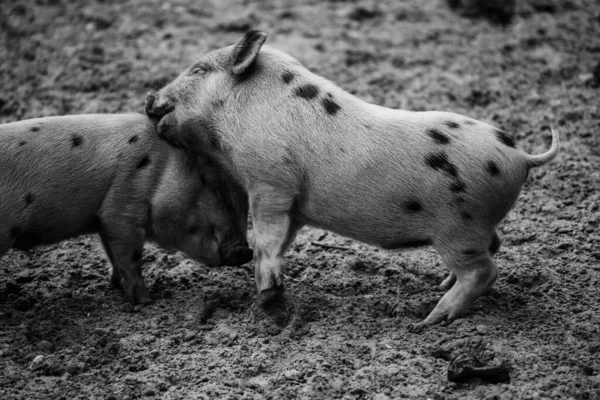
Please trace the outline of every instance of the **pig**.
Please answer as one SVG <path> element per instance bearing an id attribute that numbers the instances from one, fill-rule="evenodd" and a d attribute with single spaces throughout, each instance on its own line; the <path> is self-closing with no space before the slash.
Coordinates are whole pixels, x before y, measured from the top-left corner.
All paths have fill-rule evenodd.
<path id="1" fill-rule="evenodd" d="M 252 251 L 248 246 L 246 238 L 248 204 L 246 191 L 229 182 L 217 166 L 206 159 L 191 156 L 181 149 L 177 149 L 158 137 L 154 123 L 143 114 L 91 114 L 31 119 L 0 125 L 0 258 L 10 248 L 28 250 L 37 245 L 53 243 L 87 233 L 98 233 L 113 268 L 111 280 L 114 286 L 121 287 L 130 302 L 146 304 L 150 301 L 141 272 L 143 244 L 148 240 L 168 249 L 179 250 L 195 260 L 211 265 L 240 265 L 252 260 Z"/>
<path id="2" fill-rule="evenodd" d="M 260 31 L 249 31 L 236 44 L 206 53 L 160 91 L 146 95 L 146 114 L 158 121 L 159 135 L 197 155 L 209 157 L 229 171 L 248 192 L 253 229 L 255 274 L 260 303 L 273 305 L 275 300 L 284 300 L 284 253 L 302 226 L 309 225 L 390 250 L 433 245 L 451 272 L 441 285 L 448 290 L 430 313 L 416 328 L 452 320 L 466 311 L 496 280 L 499 272 L 492 258 L 501 245 L 495 228 L 514 204 L 530 169 L 546 164 L 556 156 L 559 148 L 558 134 L 552 130 L 552 146 L 544 154 L 530 155 L 516 148 L 514 140 L 509 134 L 486 123 L 451 112 L 418 112 L 390 109 L 365 102 L 305 68 L 288 54 L 263 45 L 267 35 Z"/>

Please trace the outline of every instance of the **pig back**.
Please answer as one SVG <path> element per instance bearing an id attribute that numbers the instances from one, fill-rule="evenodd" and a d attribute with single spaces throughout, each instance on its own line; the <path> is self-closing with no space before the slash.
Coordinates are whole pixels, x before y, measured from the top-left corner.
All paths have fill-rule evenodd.
<path id="1" fill-rule="evenodd" d="M 0 218 L 9 225 L 18 227 L 23 247 L 50 242 L 94 230 L 95 216 L 102 205 L 107 194 L 112 191 L 140 191 L 140 197 L 148 196 L 153 186 L 151 169 L 158 167 L 162 157 L 153 125 L 145 116 L 134 114 L 92 114 L 32 119 L 0 125 L 0 187 L 1 191 Z M 146 171 L 142 178 L 136 178 L 142 170 Z M 151 153 L 154 163 L 149 162 Z"/>

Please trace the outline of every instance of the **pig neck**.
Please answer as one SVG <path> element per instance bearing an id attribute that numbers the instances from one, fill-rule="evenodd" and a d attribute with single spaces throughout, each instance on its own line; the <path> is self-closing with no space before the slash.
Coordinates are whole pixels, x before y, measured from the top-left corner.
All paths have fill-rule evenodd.
<path id="1" fill-rule="evenodd" d="M 157 153 L 161 155 L 160 159 L 161 167 L 156 171 L 158 175 L 150 202 L 149 215 L 146 227 L 147 239 L 167 248 L 172 248 L 177 244 L 173 241 L 177 238 L 176 232 L 184 222 L 183 217 L 184 213 L 178 212 L 177 205 L 185 203 L 192 190 L 185 187 L 187 181 L 194 170 L 190 156 L 184 151 L 173 147 L 164 141 L 160 141 Z M 197 179 L 197 175 L 193 175 L 193 179 Z"/>

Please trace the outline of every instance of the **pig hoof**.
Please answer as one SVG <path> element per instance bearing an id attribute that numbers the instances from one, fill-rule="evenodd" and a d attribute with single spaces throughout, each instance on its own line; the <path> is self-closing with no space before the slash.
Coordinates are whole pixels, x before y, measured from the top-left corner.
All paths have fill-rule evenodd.
<path id="1" fill-rule="evenodd" d="M 260 292 L 258 297 L 258 301 L 260 305 L 263 309 L 267 310 L 272 307 L 285 302 L 285 288 L 282 284 L 281 286 L 275 286 L 271 288 L 264 290 Z"/>
<path id="2" fill-rule="evenodd" d="M 427 326 L 428 325 L 423 322 L 419 322 L 421 323 L 411 323 L 408 325 L 407 330 L 411 333 L 419 334 L 425 331 L 425 330 Z"/>
<path id="3" fill-rule="evenodd" d="M 291 320 L 293 314 L 294 304 L 284 293 L 284 286 L 282 285 L 262 291 L 259 295 L 259 304 L 268 320 L 272 322 L 275 326 L 282 327 L 287 326 Z"/>

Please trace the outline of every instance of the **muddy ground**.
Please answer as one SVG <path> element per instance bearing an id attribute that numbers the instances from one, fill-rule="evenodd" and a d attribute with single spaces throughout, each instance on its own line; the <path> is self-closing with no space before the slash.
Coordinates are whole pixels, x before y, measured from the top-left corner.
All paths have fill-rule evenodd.
<path id="1" fill-rule="evenodd" d="M 502 274 L 492 290 L 462 319 L 415 334 L 408 326 L 422 319 L 444 292 L 437 287 L 447 273 L 433 249 L 390 253 L 314 229 L 304 229 L 286 256 L 288 266 L 287 288 L 295 303 L 290 323 L 277 325 L 256 309 L 252 267 L 211 269 L 149 246 L 144 257 L 144 275 L 154 300 L 151 306 L 130 308 L 109 284 L 109 265 L 95 237 L 83 237 L 26 253 L 12 251 L 0 260 L 0 399 L 55 399 L 218 398 L 475 399 L 600 398 L 600 4 L 595 0 L 518 0 L 515 14 L 478 12 L 468 4 L 452 12 L 443 0 L 328 1 L 154 0 L 2 0 L 0 11 L 0 122 L 63 114 L 142 111 L 145 92 L 174 78 L 188 63 L 205 51 L 233 43 L 249 27 L 269 32 L 268 43 L 292 54 L 307 66 L 368 101 L 396 108 L 454 111 L 484 120 L 513 133 L 521 148 L 534 153 L 547 149 L 550 125 L 560 131 L 563 151 L 553 163 L 532 171 L 516 205 L 499 228 L 504 243 L 496 259 Z M 510 366 L 508 377 L 449 382 L 448 367 L 453 358 L 478 360 L 485 366 Z"/>

